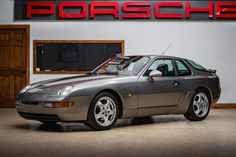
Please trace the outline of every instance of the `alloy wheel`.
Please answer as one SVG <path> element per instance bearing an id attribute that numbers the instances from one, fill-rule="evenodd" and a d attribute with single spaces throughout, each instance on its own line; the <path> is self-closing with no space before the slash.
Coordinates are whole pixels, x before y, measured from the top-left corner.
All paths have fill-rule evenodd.
<path id="1" fill-rule="evenodd" d="M 102 97 L 96 102 L 94 110 L 95 119 L 99 125 L 104 126 L 105 126 L 105 127 L 110 125 L 114 122 L 116 115 L 116 107 L 115 102 L 109 97 L 105 96 L 103 97 Z"/>
<path id="2" fill-rule="evenodd" d="M 198 93 L 194 96 L 193 103 L 193 110 L 196 115 L 196 116 L 200 117 L 200 118 L 205 116 L 207 114 L 209 107 L 209 103 L 208 98 L 205 93 L 201 92 L 199 93 Z"/>

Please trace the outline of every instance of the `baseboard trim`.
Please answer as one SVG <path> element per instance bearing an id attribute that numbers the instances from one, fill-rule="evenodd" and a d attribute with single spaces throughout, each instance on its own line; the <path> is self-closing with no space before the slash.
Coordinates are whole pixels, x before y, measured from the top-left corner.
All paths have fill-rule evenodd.
<path id="1" fill-rule="evenodd" d="M 219 103 L 212 105 L 212 108 L 215 109 L 236 109 L 236 103 Z"/>

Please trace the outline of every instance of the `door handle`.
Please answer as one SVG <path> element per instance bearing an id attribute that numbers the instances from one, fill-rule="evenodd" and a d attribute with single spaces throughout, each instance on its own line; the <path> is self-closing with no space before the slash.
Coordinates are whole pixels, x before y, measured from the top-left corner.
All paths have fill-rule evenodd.
<path id="1" fill-rule="evenodd" d="M 181 83 L 178 81 L 173 81 L 172 83 L 173 85 L 177 86 Z"/>

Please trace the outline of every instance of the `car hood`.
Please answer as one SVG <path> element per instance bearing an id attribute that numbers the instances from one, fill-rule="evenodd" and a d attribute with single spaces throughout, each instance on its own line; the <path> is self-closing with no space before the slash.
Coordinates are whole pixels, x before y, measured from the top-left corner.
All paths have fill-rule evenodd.
<path id="1" fill-rule="evenodd" d="M 29 91 L 33 92 L 34 90 L 32 89 L 39 89 L 50 90 L 60 89 L 64 87 L 72 85 L 72 86 L 75 85 L 82 83 L 93 81 L 104 79 L 115 78 L 113 77 L 117 77 L 120 75 L 102 75 L 86 74 L 87 75 L 83 75 L 77 76 L 69 77 L 57 79 L 48 80 L 39 82 L 37 83 L 31 84 L 32 88 Z"/>

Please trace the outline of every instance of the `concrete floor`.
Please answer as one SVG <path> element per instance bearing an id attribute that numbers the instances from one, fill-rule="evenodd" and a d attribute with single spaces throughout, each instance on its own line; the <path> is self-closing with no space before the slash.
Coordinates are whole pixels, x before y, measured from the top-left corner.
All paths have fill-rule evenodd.
<path id="1" fill-rule="evenodd" d="M 209 117 L 205 121 L 197 122 L 189 122 L 182 116 L 156 116 L 151 118 L 137 119 L 119 120 L 116 126 L 111 130 L 97 132 L 93 131 L 83 124 L 73 123 L 63 123 L 50 127 L 35 121 L 27 121 L 19 117 L 14 109 L 0 109 L 0 157 L 6 157 L 10 156 L 15 157 L 27 156 L 34 157 L 40 156 L 41 157 L 56 157 L 65 156 L 69 157 L 96 156 L 112 157 L 119 156 L 129 156 L 137 157 L 146 156 L 164 157 L 168 156 L 197 157 L 236 157 L 236 110 L 221 110 L 219 109 L 211 110 Z"/>

